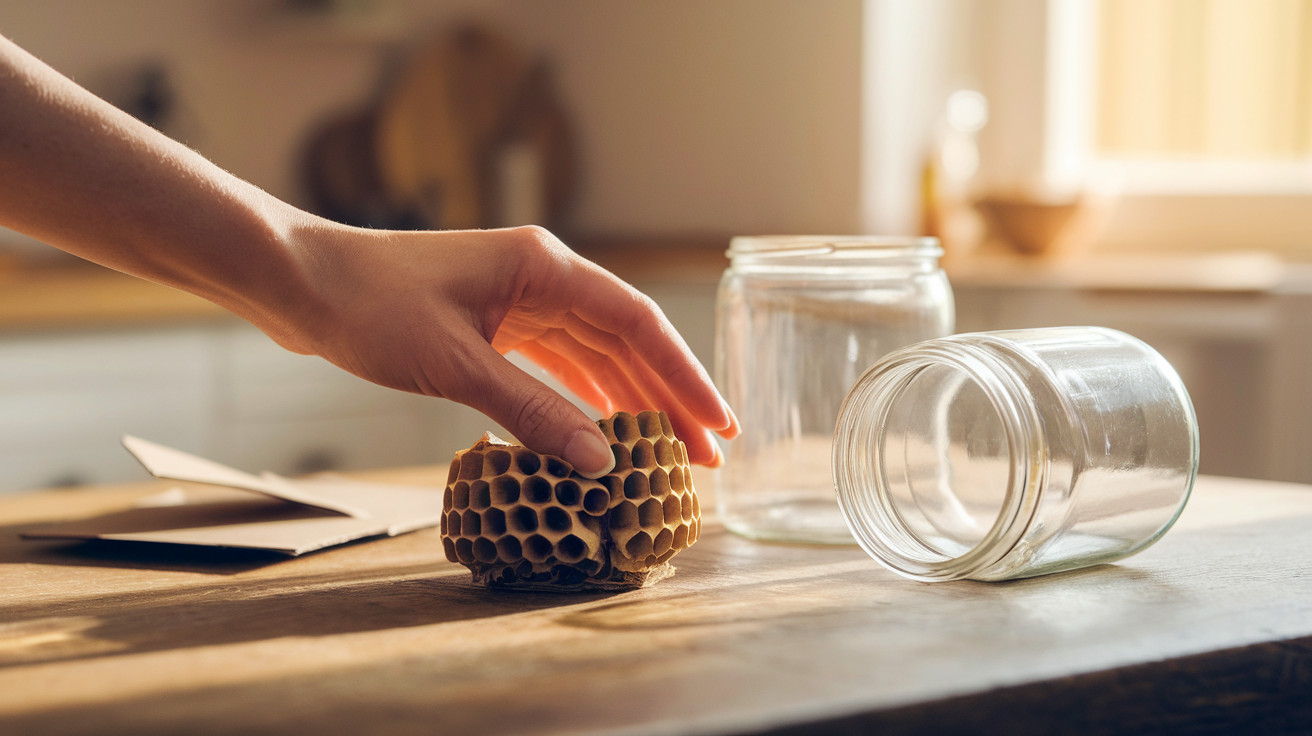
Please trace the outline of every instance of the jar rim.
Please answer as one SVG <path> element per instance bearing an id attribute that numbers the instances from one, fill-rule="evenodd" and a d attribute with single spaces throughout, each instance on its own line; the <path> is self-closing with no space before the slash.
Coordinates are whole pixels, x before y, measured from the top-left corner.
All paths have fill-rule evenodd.
<path id="1" fill-rule="evenodd" d="M 985 350 L 948 338 L 935 339 L 891 353 L 869 369 L 858 381 L 841 405 L 833 445 L 832 467 L 839 504 L 857 543 L 881 564 L 900 575 L 923 581 L 952 580 L 973 577 L 1003 561 L 1015 548 L 1031 526 L 1049 470 L 1042 447 L 1042 428 L 1036 407 L 1011 368 Z M 936 550 L 925 555 L 925 545 L 910 531 L 888 494 L 882 453 L 874 451 L 875 461 L 870 478 L 856 478 L 848 461 L 849 453 L 865 451 L 859 438 L 883 435 L 887 415 L 894 404 L 920 372 L 931 367 L 945 367 L 958 371 L 984 391 L 1002 425 L 1007 441 L 1010 466 L 1006 491 L 994 523 L 972 548 L 954 556 Z M 886 539 L 908 538 L 911 544 L 895 545 Z M 844 436 L 844 428 L 855 430 L 856 437 Z M 866 526 L 879 526 L 885 534 L 877 534 Z"/>
<path id="2" fill-rule="evenodd" d="M 866 257 L 943 256 L 943 250 L 937 238 L 925 236 L 826 235 L 753 235 L 732 237 L 727 257 L 743 256 L 774 257 L 818 256 L 837 254 Z"/>

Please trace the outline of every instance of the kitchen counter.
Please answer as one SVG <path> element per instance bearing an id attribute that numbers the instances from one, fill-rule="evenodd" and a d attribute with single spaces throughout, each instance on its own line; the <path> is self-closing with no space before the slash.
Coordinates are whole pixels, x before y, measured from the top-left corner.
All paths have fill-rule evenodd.
<path id="1" fill-rule="evenodd" d="M 1312 726 L 1312 486 L 1202 476 L 1177 527 L 1154 547 L 1120 564 L 1011 583 L 914 583 L 887 573 L 856 548 L 774 545 L 739 539 L 708 518 L 701 542 L 674 559 L 677 575 L 649 589 L 613 594 L 517 594 L 476 589 L 463 568 L 445 561 L 436 529 L 347 546 L 292 560 L 145 547 L 18 541 L 17 533 L 41 522 L 111 511 L 165 486 L 155 482 L 80 491 L 46 491 L 0 499 L 0 731 L 7 733 L 571 733 L 1014 733 L 1302 730 Z M 373 479 L 441 486 L 446 469 L 434 467 L 369 474 Z"/>
<path id="2" fill-rule="evenodd" d="M 90 328 L 145 325 L 203 320 L 236 319 L 227 311 L 201 298 L 185 292 L 122 274 L 93 264 L 71 260 L 59 260 L 56 265 L 31 266 L 13 265 L 0 269 L 0 331 L 27 331 L 57 328 Z"/>

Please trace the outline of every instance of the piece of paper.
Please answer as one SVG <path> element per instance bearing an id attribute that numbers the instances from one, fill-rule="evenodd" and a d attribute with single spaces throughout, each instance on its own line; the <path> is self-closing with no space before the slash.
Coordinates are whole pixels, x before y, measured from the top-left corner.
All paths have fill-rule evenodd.
<path id="1" fill-rule="evenodd" d="M 443 493 L 433 488 L 362 482 L 329 475 L 293 480 L 270 474 L 257 476 L 137 438 L 124 437 L 124 445 L 157 477 L 206 484 L 203 488 L 174 489 L 142 499 L 131 508 L 92 518 L 56 524 L 23 532 L 26 539 L 102 539 L 264 550 L 292 556 L 372 536 L 391 536 L 440 524 Z"/>

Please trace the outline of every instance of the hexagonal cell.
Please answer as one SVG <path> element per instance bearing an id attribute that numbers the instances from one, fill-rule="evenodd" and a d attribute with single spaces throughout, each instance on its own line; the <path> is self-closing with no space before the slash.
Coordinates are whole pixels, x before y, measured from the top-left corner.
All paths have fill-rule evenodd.
<path id="1" fill-rule="evenodd" d="M 663 528 L 656 536 L 653 541 L 653 553 L 659 556 L 664 554 L 670 550 L 673 544 L 674 534 L 669 528 Z"/>
<path id="2" fill-rule="evenodd" d="M 491 506 L 491 502 L 490 487 L 488 482 L 480 479 L 470 482 L 470 508 L 481 511 Z"/>
<path id="3" fill-rule="evenodd" d="M 469 484 L 464 481 L 457 481 L 449 487 L 452 497 L 452 508 L 458 511 L 463 511 L 469 507 Z"/>
<path id="4" fill-rule="evenodd" d="M 582 491 L 578 483 L 569 479 L 558 482 L 555 486 L 554 492 L 556 502 L 561 505 L 566 507 L 578 505 L 582 497 Z"/>
<path id="5" fill-rule="evenodd" d="M 506 535 L 497 539 L 495 543 L 499 558 L 502 562 L 509 563 L 515 563 L 523 558 L 523 548 L 519 539 L 513 535 Z"/>
<path id="6" fill-rule="evenodd" d="M 664 469 L 657 467 L 650 471 L 649 482 L 651 495 L 658 497 L 666 497 L 671 493 L 672 489 L 669 480 L 669 475 Z"/>
<path id="7" fill-rule="evenodd" d="M 611 423 L 615 437 L 622 443 L 630 443 L 637 439 L 641 436 L 641 432 L 637 418 L 632 415 L 625 413 L 617 413 L 612 419 Z"/>
<path id="8" fill-rule="evenodd" d="M 653 539 L 644 531 L 640 531 L 631 537 L 625 545 L 625 553 L 630 559 L 637 560 L 642 560 L 653 553 Z"/>
<path id="9" fill-rule="evenodd" d="M 537 511 L 532 507 L 520 505 L 511 508 L 507 516 L 508 529 L 513 533 L 525 534 L 537 531 L 539 524 Z"/>
<path id="10" fill-rule="evenodd" d="M 520 493 L 520 484 L 517 478 L 507 475 L 499 475 L 490 481 L 490 504 L 502 507 L 516 503 L 519 499 Z M 501 454 L 509 461 L 509 454 L 502 451 Z"/>
<path id="11" fill-rule="evenodd" d="M 638 514 L 638 506 L 631 501 L 626 501 L 615 507 L 611 511 L 609 523 L 612 530 L 629 531 L 639 529 Z"/>
<path id="12" fill-rule="evenodd" d="M 613 473 L 621 473 L 625 471 L 632 470 L 634 466 L 629 448 L 625 445 L 617 443 L 610 445 L 616 459 L 616 464 Z"/>
<path id="13" fill-rule="evenodd" d="M 676 496 L 672 495 L 666 495 L 662 503 L 663 509 L 663 520 L 666 525 L 676 525 L 682 520 L 681 513 L 682 512 L 680 499 Z"/>
<path id="14" fill-rule="evenodd" d="M 650 469 L 656 465 L 656 457 L 654 447 L 651 441 L 647 437 L 637 441 L 633 446 L 631 452 L 632 462 L 635 468 L 646 469 Z"/>
<path id="15" fill-rule="evenodd" d="M 483 460 L 482 453 L 472 450 L 470 450 L 459 457 L 460 468 L 459 475 L 459 479 L 472 480 L 480 477 L 483 465 Z"/>
<path id="16" fill-rule="evenodd" d="M 587 545 L 580 537 L 570 534 L 562 538 L 556 545 L 556 556 L 562 562 L 567 563 L 576 563 L 587 556 Z"/>
<path id="17" fill-rule="evenodd" d="M 645 530 L 662 526 L 664 522 L 664 514 L 662 502 L 656 498 L 649 498 L 641 504 L 638 510 L 638 516 L 639 522 Z"/>
<path id="18" fill-rule="evenodd" d="M 547 479 L 540 476 L 532 476 L 523 480 L 522 489 L 522 495 L 525 502 L 533 504 L 544 504 L 550 502 L 552 495 L 552 488 L 551 484 Z"/>
<path id="19" fill-rule="evenodd" d="M 524 558 L 530 562 L 535 563 L 541 563 L 546 561 L 552 554 L 554 547 L 550 541 L 544 536 L 539 534 L 534 534 L 523 540 L 523 550 Z"/>
<path id="20" fill-rule="evenodd" d="M 530 476 L 536 474 L 541 467 L 542 463 L 541 456 L 525 448 L 518 447 L 513 450 L 513 455 L 516 467 L 525 475 Z"/>
<path id="21" fill-rule="evenodd" d="M 551 506 L 542 510 L 541 517 L 542 526 L 551 531 L 559 533 L 568 531 L 573 528 L 573 522 L 572 515 L 567 511 L 559 507 Z"/>
<path id="22" fill-rule="evenodd" d="M 481 534 L 481 519 L 479 513 L 471 509 L 462 513 L 460 521 L 461 536 L 466 537 L 472 537 Z"/>
<path id="23" fill-rule="evenodd" d="M 611 494 L 604 488 L 599 487 L 591 489 L 584 495 L 583 502 L 583 511 L 589 515 L 598 516 L 602 514 L 609 508 L 611 498 Z"/>
<path id="24" fill-rule="evenodd" d="M 626 498 L 633 500 L 639 500 L 647 498 L 651 495 L 650 483 L 648 477 L 640 471 L 635 470 L 626 477 L 624 481 L 624 494 Z"/>
<path id="25" fill-rule="evenodd" d="M 503 448 L 497 448 L 488 451 L 484 457 L 484 463 L 481 474 L 485 477 L 490 476 L 500 475 L 508 472 L 512 463 L 512 457 L 510 452 Z"/>
<path id="26" fill-rule="evenodd" d="M 655 462 L 661 466 L 667 467 L 675 464 L 675 454 L 673 445 L 669 439 L 662 437 L 654 443 Z"/>
<path id="27" fill-rule="evenodd" d="M 664 435 L 665 429 L 662 425 L 662 420 L 661 415 L 655 412 L 646 411 L 640 413 L 637 417 L 640 430 L 643 437 L 650 440 L 656 439 Z"/>
<path id="28" fill-rule="evenodd" d="M 481 513 L 481 533 L 491 536 L 497 536 L 503 534 L 507 531 L 507 525 L 505 512 L 500 509 L 494 507 L 486 510 Z"/>

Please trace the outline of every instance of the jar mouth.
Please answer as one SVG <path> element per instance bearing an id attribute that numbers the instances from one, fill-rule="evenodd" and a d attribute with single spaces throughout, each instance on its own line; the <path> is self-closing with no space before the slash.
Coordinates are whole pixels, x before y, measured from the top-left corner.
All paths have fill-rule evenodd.
<path id="1" fill-rule="evenodd" d="M 1016 372 L 988 352 L 947 338 L 894 352 L 867 371 L 845 399 L 839 411 L 833 446 L 833 472 L 839 505 L 856 541 L 876 560 L 899 575 L 927 582 L 978 577 L 1013 555 L 1032 522 L 1048 470 L 1037 409 Z"/>
<path id="2" fill-rule="evenodd" d="M 897 258 L 930 256 L 937 258 L 944 254 L 937 238 L 916 236 L 814 235 L 760 235 L 756 236 L 737 236 L 731 239 L 730 246 L 726 254 L 729 258 L 742 257 L 769 258 L 814 257 L 834 254 L 846 258 Z"/>

